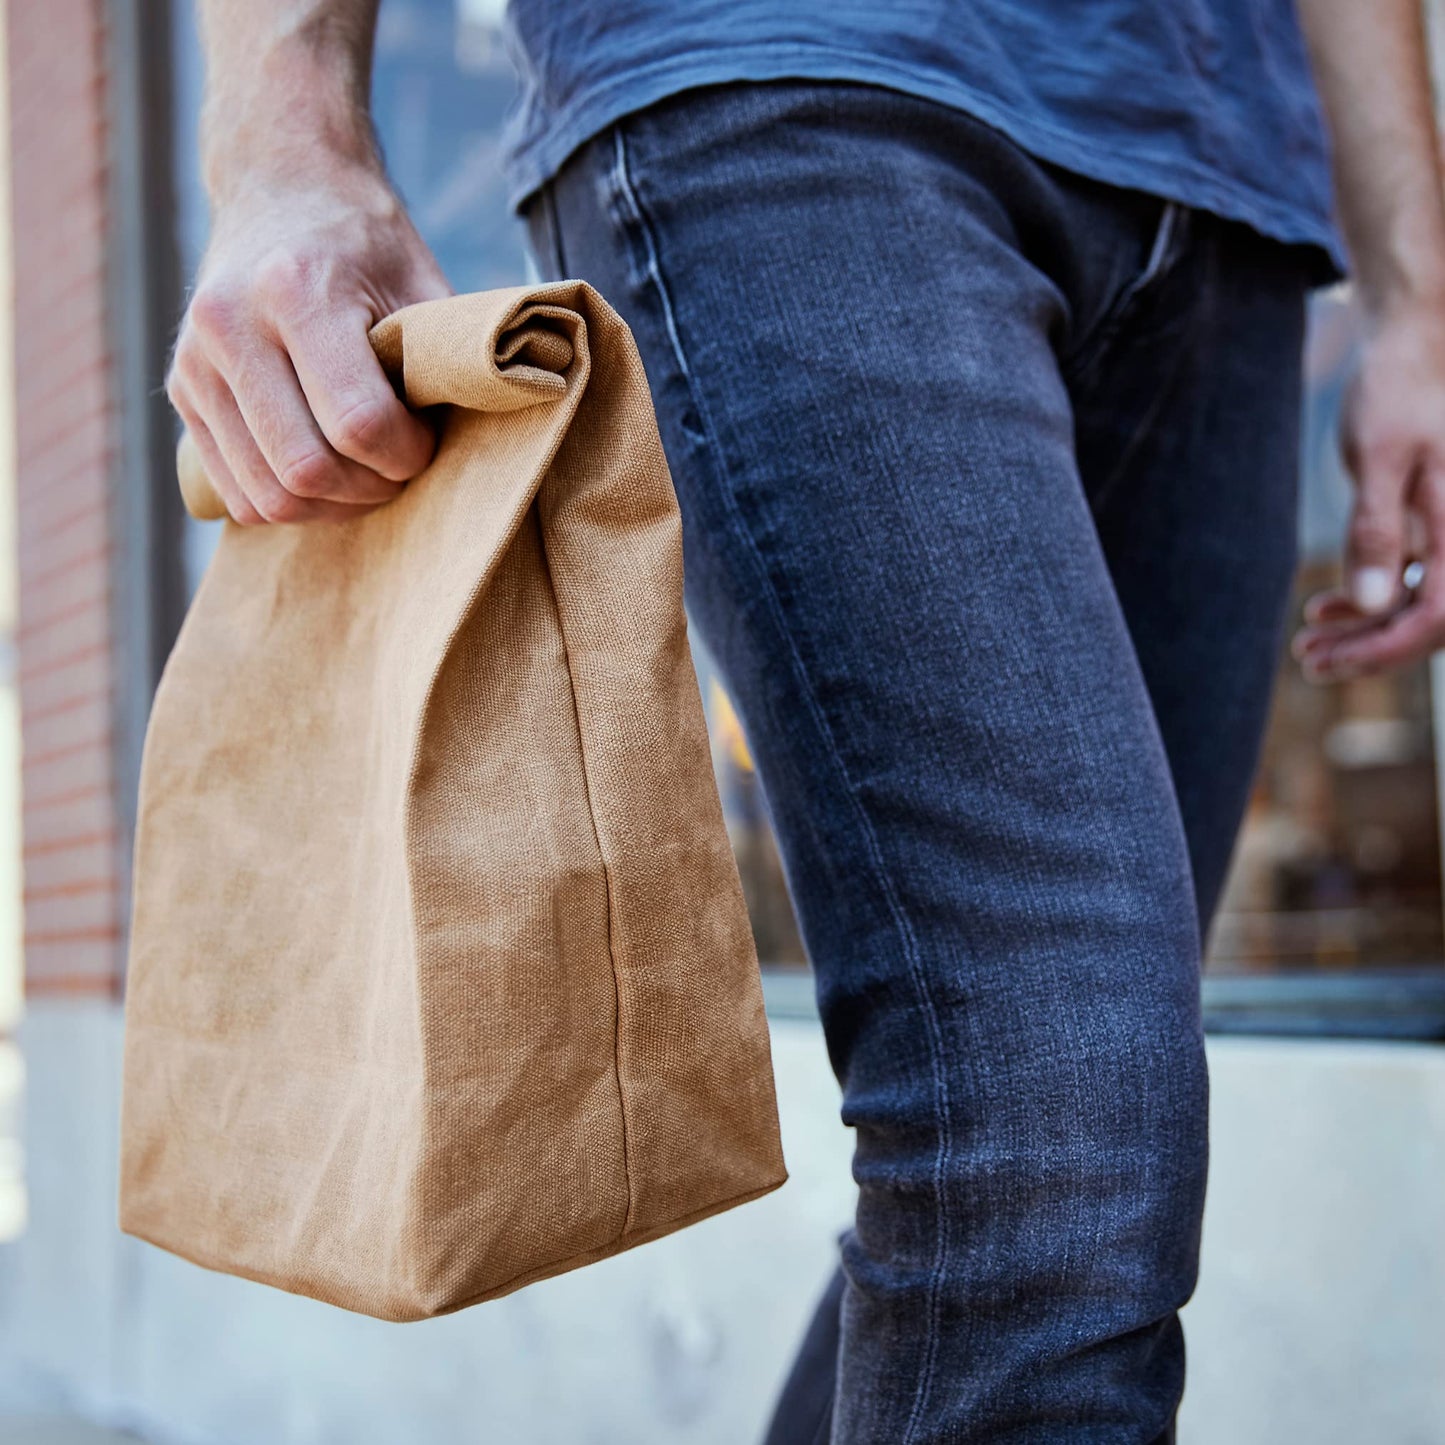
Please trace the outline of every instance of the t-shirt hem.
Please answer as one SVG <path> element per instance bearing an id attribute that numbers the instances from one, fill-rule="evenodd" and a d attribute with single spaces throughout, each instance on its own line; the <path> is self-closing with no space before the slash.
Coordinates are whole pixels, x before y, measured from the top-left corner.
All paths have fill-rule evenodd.
<path id="1" fill-rule="evenodd" d="M 612 83 L 592 89 L 558 113 L 546 130 L 531 138 L 508 138 L 508 205 L 520 212 L 528 198 L 556 173 L 573 152 L 615 121 L 679 92 L 716 84 L 797 79 L 874 84 L 958 109 L 995 128 L 1032 156 L 1093 180 L 1151 194 L 1240 222 L 1283 244 L 1317 248 L 1329 263 L 1319 279 L 1330 280 L 1346 273 L 1348 263 L 1341 239 L 1329 217 L 1302 210 L 1197 161 L 1134 150 L 1117 154 L 1010 108 L 954 77 L 936 76 L 889 64 L 885 59 L 813 46 L 734 47 L 709 51 L 705 60 L 672 60 L 630 71 Z"/>

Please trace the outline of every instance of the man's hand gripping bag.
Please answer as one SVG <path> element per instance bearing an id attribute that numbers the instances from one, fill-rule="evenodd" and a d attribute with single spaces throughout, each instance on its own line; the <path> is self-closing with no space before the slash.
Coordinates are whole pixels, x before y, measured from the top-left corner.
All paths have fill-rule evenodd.
<path id="1" fill-rule="evenodd" d="M 680 521 L 639 357 L 626 326 L 591 287 L 569 282 L 425 302 L 380 322 L 372 344 L 412 407 L 441 407 L 436 459 L 393 503 L 349 522 L 225 529 L 155 697 L 142 772 L 126 1023 L 121 1170 L 121 1227 L 198 1263 L 394 1321 L 439 1315 L 641 1243 L 775 1188 L 785 1179 L 756 957 L 719 804 L 683 617 Z M 190 477 L 187 504 L 216 514 L 204 478 Z"/>

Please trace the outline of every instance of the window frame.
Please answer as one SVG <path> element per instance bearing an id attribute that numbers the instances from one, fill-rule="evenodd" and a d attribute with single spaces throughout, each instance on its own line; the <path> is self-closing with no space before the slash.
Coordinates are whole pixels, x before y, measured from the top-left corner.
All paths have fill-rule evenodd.
<path id="1" fill-rule="evenodd" d="M 183 511 L 173 462 L 177 428 L 163 386 L 172 334 L 180 313 L 182 289 L 176 234 L 172 141 L 171 0 L 112 0 L 107 9 L 108 141 L 108 259 L 106 283 L 113 393 L 117 409 L 117 442 L 111 490 L 113 659 L 115 669 L 114 790 L 122 827 L 121 866 L 123 880 L 129 880 L 142 748 L 151 700 L 186 608 L 182 548 Z M 121 891 L 128 909 L 129 887 Z"/>

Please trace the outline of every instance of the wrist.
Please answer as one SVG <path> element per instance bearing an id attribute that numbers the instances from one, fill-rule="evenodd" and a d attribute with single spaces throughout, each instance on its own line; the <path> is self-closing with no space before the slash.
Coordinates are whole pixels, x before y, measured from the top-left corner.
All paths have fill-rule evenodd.
<path id="1" fill-rule="evenodd" d="M 290 191 L 342 185 L 364 192 L 371 189 L 379 196 L 391 192 L 368 121 L 330 116 L 299 116 L 293 111 L 282 128 L 270 117 L 231 125 L 224 140 L 202 146 L 202 180 L 213 209 L 225 208 L 245 196 L 260 191 Z"/>
<path id="2" fill-rule="evenodd" d="M 1362 308 L 1373 323 L 1380 324 L 1403 318 L 1445 314 L 1445 211 L 1438 216 L 1422 217 L 1413 227 L 1402 231 L 1355 257 L 1355 284 Z"/>
<path id="3" fill-rule="evenodd" d="M 1368 326 L 1376 330 L 1401 323 L 1415 323 L 1433 320 L 1445 322 L 1445 275 L 1437 279 L 1421 277 L 1407 281 L 1358 287 L 1361 304 Z"/>

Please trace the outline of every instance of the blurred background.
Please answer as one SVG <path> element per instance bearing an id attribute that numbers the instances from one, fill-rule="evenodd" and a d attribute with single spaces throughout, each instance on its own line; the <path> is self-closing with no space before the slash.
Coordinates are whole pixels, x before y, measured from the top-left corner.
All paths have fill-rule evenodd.
<path id="1" fill-rule="evenodd" d="M 174 425 L 160 388 L 167 348 L 207 229 L 195 158 L 202 69 L 189 4 L 161 0 L 9 0 L 0 13 L 0 529 L 0 1443 L 141 1440 L 236 1445 L 744 1444 L 755 1439 L 851 1210 L 850 1152 L 812 1003 L 807 967 L 744 736 L 704 654 L 698 657 L 721 788 L 764 962 L 790 1182 L 781 1193 L 638 1251 L 439 1322 L 393 1327 L 198 1269 L 118 1234 L 114 1198 L 130 824 L 145 716 L 156 676 L 215 536 L 180 513 L 172 466 Z M 1284 657 L 1266 753 L 1207 964 L 1215 1149 L 1201 1289 L 1185 1315 L 1191 1354 L 1183 1445 L 1445 1445 L 1445 938 L 1440 751 L 1445 745 L 1445 667 L 1312 689 Z M 501 0 L 384 0 L 377 57 L 376 116 L 394 176 L 457 289 L 482 289 L 533 274 L 503 196 L 496 151 L 514 80 L 500 35 Z M 1298 597 L 1332 578 L 1350 492 L 1333 445 L 1334 417 L 1357 331 L 1347 289 L 1317 298 L 1310 340 Z"/>

